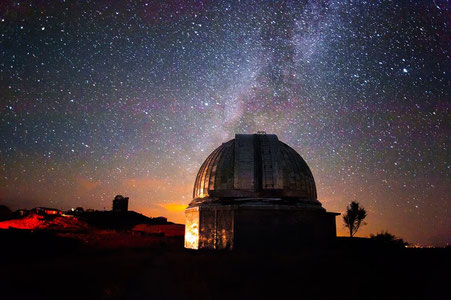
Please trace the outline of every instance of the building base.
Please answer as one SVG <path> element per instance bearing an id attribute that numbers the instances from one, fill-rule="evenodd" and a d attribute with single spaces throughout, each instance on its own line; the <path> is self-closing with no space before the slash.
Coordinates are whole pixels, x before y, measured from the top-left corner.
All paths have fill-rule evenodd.
<path id="1" fill-rule="evenodd" d="M 229 205 L 210 203 L 205 203 L 195 206 L 186 209 L 185 242 L 185 248 L 194 249 L 252 249 L 256 250 L 287 249 L 294 249 L 306 247 L 315 247 L 324 245 L 332 241 L 336 236 L 336 227 L 335 218 L 338 213 L 330 213 L 321 208 L 305 206 L 281 205 L 257 202 L 258 203 L 233 204 Z"/>

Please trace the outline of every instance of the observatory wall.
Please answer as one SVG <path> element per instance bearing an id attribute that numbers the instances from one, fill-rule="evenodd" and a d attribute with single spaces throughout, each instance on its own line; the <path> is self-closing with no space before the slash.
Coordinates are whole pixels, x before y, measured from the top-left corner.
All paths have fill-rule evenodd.
<path id="1" fill-rule="evenodd" d="M 336 237 L 335 219 L 336 213 L 330 213 L 319 210 L 269 204 L 263 205 L 223 205 L 211 204 L 207 206 L 192 207 L 187 210 L 185 247 L 194 249 L 294 249 L 303 247 L 320 246 L 328 243 Z"/>
<path id="2" fill-rule="evenodd" d="M 205 249 L 233 249 L 234 210 L 229 207 L 225 207 L 213 205 L 212 206 L 202 207 L 196 207 L 187 209 L 186 213 L 185 236 L 185 248 L 196 249 L 202 248 Z"/>
<path id="3" fill-rule="evenodd" d="M 315 246 L 322 246 L 332 241 L 336 237 L 335 219 L 336 213 L 328 213 L 321 210 L 313 210 L 279 206 L 277 205 L 268 205 L 260 207 L 238 207 L 235 212 L 234 222 L 236 227 L 234 238 L 235 249 L 292 249 Z"/>
<path id="4" fill-rule="evenodd" d="M 192 249 L 198 249 L 199 247 L 199 207 L 192 207 L 194 208 L 189 208 L 185 210 L 185 216 L 186 220 L 185 225 L 185 239 L 184 244 L 185 248 Z"/>

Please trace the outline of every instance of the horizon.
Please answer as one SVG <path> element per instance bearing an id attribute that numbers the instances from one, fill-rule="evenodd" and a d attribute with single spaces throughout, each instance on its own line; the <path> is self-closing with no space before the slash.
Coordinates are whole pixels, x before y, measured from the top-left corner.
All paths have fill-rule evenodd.
<path id="1" fill-rule="evenodd" d="M 344 224 L 342 218 L 343 212 L 336 218 L 337 224 L 337 237 L 349 237 L 348 228 Z M 172 222 L 176 224 L 180 224 L 185 225 L 185 215 L 180 216 L 180 213 L 177 217 L 182 221 L 177 221 L 168 217 L 165 215 L 149 215 L 139 211 L 129 210 L 127 211 L 132 211 L 143 215 L 150 218 L 154 218 L 163 217 L 167 218 L 167 222 Z M 434 247 L 445 247 L 450 245 L 448 243 L 444 244 L 423 244 L 416 242 L 409 242 L 408 247 L 415 247 L 419 246 L 423 248 Z M 392 234 L 394 232 L 387 230 L 382 230 L 375 232 L 371 232 L 364 235 L 361 234 L 362 228 L 367 224 L 364 224 L 354 236 L 358 238 L 369 238 L 371 234 L 375 235 L 381 233 L 388 232 Z M 112 211 L 112 204 L 110 210 L 106 206 L 102 209 L 96 209 L 89 207 L 83 207 L 84 211 L 91 209 L 95 211 Z M 47 207 L 50 208 L 54 208 L 58 209 L 62 211 L 69 211 L 78 207 L 76 206 L 69 208 Z M 175 211 L 179 212 L 184 210 L 189 205 L 176 205 L 178 206 Z M 13 211 L 21 209 L 31 210 L 36 207 L 27 207 L 11 209 L 11 207 L 7 206 Z M 396 238 L 402 238 L 402 237 L 395 235 Z"/>

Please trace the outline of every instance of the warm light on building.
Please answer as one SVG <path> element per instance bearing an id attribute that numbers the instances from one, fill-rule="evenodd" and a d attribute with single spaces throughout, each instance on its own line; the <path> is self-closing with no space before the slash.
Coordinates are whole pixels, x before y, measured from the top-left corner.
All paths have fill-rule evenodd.
<path id="1" fill-rule="evenodd" d="M 185 248 L 192 249 L 198 249 L 199 245 L 199 210 L 196 206 L 196 208 L 187 209 L 186 214 L 185 237 Z"/>
<path id="2" fill-rule="evenodd" d="M 198 198 L 204 198 L 209 196 L 209 195 L 206 191 L 205 193 L 203 188 L 201 188 L 199 193 Z"/>

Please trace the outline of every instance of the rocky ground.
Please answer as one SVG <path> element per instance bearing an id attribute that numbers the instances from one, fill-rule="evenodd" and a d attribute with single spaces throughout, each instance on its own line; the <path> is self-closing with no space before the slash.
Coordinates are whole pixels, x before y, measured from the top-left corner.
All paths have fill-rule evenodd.
<path id="1" fill-rule="evenodd" d="M 104 232 L 104 236 L 90 237 L 97 242 L 85 242 L 80 236 L 67 234 L 63 236 L 41 232 L 2 230 L 1 235 L 0 290 L 4 299 L 286 299 L 447 299 L 451 249 L 365 249 L 353 246 L 318 250 L 306 250 L 295 252 L 236 252 L 192 251 L 183 249 L 183 237 L 150 236 L 144 237 L 125 232 L 118 233 Z"/>

